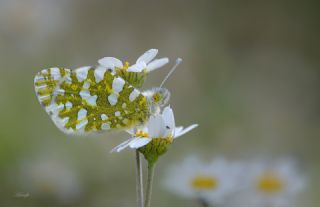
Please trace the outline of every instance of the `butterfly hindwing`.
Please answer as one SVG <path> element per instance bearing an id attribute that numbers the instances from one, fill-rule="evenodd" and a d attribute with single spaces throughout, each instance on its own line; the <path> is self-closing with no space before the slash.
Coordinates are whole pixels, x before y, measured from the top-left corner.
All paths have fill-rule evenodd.
<path id="1" fill-rule="evenodd" d="M 72 70 L 61 68 L 58 70 L 52 68 L 43 70 L 35 76 L 35 87 L 38 99 L 59 129 L 67 133 L 71 134 L 88 133 L 96 131 L 103 131 L 113 129 L 122 129 L 131 127 L 145 121 L 149 115 L 149 111 L 146 98 L 141 92 L 115 73 L 101 66 L 95 67 L 87 66 Z"/>

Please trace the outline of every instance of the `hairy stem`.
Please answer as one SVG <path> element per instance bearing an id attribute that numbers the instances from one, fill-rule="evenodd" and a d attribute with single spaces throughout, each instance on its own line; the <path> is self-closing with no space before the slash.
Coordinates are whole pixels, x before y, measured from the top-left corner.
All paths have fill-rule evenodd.
<path id="1" fill-rule="evenodd" d="M 141 158 L 140 154 L 138 150 L 136 150 L 136 187 L 137 199 L 137 203 L 138 207 L 143 207 L 144 205 L 144 200 L 143 183 L 143 174 L 142 167 Z"/>
<path id="2" fill-rule="evenodd" d="M 148 171 L 147 184 L 146 195 L 145 202 L 145 206 L 143 207 L 150 207 L 151 201 L 152 187 L 154 175 L 155 165 L 155 163 L 150 163 L 149 161 L 148 166 Z"/>
<path id="3" fill-rule="evenodd" d="M 199 201 L 201 207 L 209 207 L 209 206 L 208 202 L 203 199 L 199 199 L 198 201 Z"/>

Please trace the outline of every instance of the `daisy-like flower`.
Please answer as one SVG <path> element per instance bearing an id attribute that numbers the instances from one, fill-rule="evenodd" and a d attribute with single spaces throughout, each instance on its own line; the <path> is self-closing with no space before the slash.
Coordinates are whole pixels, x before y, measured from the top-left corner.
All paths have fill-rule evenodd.
<path id="1" fill-rule="evenodd" d="M 274 162 L 258 162 L 252 163 L 247 174 L 247 189 L 243 193 L 241 200 L 245 202 L 244 206 L 260 206 L 281 207 L 290 206 L 293 200 L 303 189 L 305 185 L 305 180 L 304 176 L 300 175 L 297 168 L 296 163 L 291 160 L 279 160 Z"/>
<path id="2" fill-rule="evenodd" d="M 105 57 L 97 61 L 102 66 L 109 68 L 109 69 L 122 68 L 126 67 L 127 72 L 142 72 L 144 69 L 146 72 L 150 72 L 163 66 L 169 62 L 169 60 L 167 57 L 158 59 L 154 59 L 159 51 L 156 49 L 151 49 L 147 51 L 137 59 L 136 63 L 130 66 L 129 66 L 127 62 L 126 61 L 125 66 L 119 59 L 112 57 Z"/>
<path id="3" fill-rule="evenodd" d="M 229 162 L 222 158 L 215 159 L 211 162 L 205 162 L 195 157 L 189 157 L 182 162 L 181 164 L 172 166 L 168 171 L 164 183 L 165 187 L 172 192 L 183 197 L 196 200 L 200 202 L 205 206 L 211 205 L 221 205 L 233 193 L 237 190 L 238 182 L 239 181 L 238 177 L 242 168 L 241 164 Z"/>
<path id="4" fill-rule="evenodd" d="M 192 130 L 199 125 L 194 124 L 186 128 L 180 127 L 175 127 L 175 121 L 173 112 L 171 108 L 168 106 L 164 108 L 163 112 L 155 115 L 152 115 L 148 121 L 145 126 L 134 129 L 128 131 L 132 136 L 132 138 L 115 147 L 112 151 L 116 151 L 119 152 L 124 149 L 128 147 L 135 149 L 139 149 L 140 152 L 144 154 L 145 158 L 149 161 L 152 162 L 156 161 L 158 157 L 166 152 L 168 148 L 173 142 L 173 140 Z"/>
<path id="5" fill-rule="evenodd" d="M 159 51 L 156 49 L 150 49 L 138 58 L 135 64 L 131 65 L 127 61 L 124 63 L 120 60 L 114 57 L 105 57 L 97 61 L 100 65 L 100 67 L 103 67 L 112 70 L 136 87 L 141 87 L 148 73 L 159 68 L 160 68 L 169 62 L 169 60 L 167 57 L 158 59 L 154 59 Z"/>

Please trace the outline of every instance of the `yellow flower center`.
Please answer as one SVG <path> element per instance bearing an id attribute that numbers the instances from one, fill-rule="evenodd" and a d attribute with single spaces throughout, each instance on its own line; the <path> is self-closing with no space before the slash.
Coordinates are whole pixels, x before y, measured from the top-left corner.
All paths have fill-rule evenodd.
<path id="1" fill-rule="evenodd" d="M 124 70 L 128 70 L 129 66 L 129 62 L 127 61 L 125 61 L 125 63 L 122 69 Z"/>
<path id="2" fill-rule="evenodd" d="M 148 133 L 141 130 L 137 130 L 136 134 L 134 135 L 137 137 L 142 137 L 149 138 L 149 134 Z"/>
<path id="3" fill-rule="evenodd" d="M 209 176 L 196 176 L 198 177 L 194 177 L 191 183 L 192 187 L 193 187 L 198 190 L 208 190 L 216 188 L 218 184 L 218 180 L 216 178 Z"/>
<path id="4" fill-rule="evenodd" d="M 279 177 L 271 173 L 266 173 L 266 174 L 261 176 L 258 180 L 257 185 L 257 189 L 262 192 L 267 193 L 276 193 L 282 190 L 284 186 L 284 184 Z"/>

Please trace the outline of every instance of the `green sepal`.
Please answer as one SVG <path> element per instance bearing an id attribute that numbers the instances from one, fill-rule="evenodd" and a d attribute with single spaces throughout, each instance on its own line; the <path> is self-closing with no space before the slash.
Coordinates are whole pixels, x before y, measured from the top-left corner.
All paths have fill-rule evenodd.
<path id="1" fill-rule="evenodd" d="M 167 152 L 172 143 L 172 138 L 170 137 L 166 138 L 156 138 L 152 139 L 152 141 L 146 145 L 138 149 L 144 156 L 146 160 L 147 160 L 149 164 L 155 164 L 160 156 L 161 156 Z"/>

